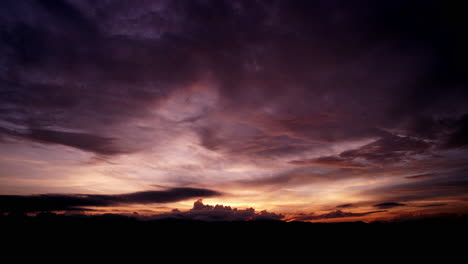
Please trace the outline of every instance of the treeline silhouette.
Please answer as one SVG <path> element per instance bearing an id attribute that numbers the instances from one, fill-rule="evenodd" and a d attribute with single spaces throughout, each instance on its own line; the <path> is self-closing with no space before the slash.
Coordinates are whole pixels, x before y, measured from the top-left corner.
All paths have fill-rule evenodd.
<path id="1" fill-rule="evenodd" d="M 208 222 L 178 219 L 141 220 L 136 217 L 108 214 L 92 216 L 82 215 L 59 215 L 51 213 L 41 213 L 33 217 L 17 213 L 0 216 L 0 229 L 3 245 L 0 260 L 55 260 L 62 261 L 79 260 L 83 261 L 105 259 L 125 260 L 154 259 L 174 260 L 209 259 L 217 261 L 235 260 L 246 261 L 259 259 L 286 260 L 302 259 L 317 260 L 367 260 L 374 261 L 393 260 L 397 261 L 417 259 L 442 261 L 459 260 L 467 260 L 466 239 L 468 232 L 468 220 L 466 216 L 456 217 L 452 216 L 394 222 L 383 222 L 365 223 L 361 222 L 333 223 L 286 222 L 273 220 L 233 222 Z"/>

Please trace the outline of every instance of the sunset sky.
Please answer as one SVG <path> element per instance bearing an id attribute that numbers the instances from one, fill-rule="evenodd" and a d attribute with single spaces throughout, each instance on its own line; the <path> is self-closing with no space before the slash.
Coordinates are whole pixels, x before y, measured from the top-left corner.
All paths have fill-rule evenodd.
<path id="1" fill-rule="evenodd" d="M 253 215 L 246 208 L 255 208 L 254 216 L 287 220 L 318 221 L 341 221 L 383 219 L 407 215 L 468 212 L 468 40 L 463 23 L 464 15 L 456 5 L 440 1 L 157 1 L 54 1 L 50 0 L 26 1 L 0 1 L 0 209 L 7 212 L 18 208 L 28 212 L 49 210 L 62 211 L 129 213 L 191 216 L 199 211 L 226 211 L 228 215 Z"/>

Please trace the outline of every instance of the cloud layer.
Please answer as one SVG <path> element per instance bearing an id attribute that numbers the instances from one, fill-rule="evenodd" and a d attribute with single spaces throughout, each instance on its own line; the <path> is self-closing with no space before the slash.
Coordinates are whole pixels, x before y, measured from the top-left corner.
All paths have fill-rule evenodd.
<path id="1" fill-rule="evenodd" d="M 125 194 L 113 195 L 81 194 L 49 194 L 22 196 L 16 195 L 0 195 L 0 207 L 3 212 L 29 212 L 52 211 L 87 210 L 86 207 L 106 207 L 127 204 L 141 204 L 164 203 L 174 202 L 201 197 L 209 197 L 222 195 L 220 193 L 212 190 L 195 188 L 173 188 L 171 189 L 156 191 L 148 191 Z"/>
<path id="2" fill-rule="evenodd" d="M 457 4 L 431 1 L 395 1 L 380 3 L 365 0 L 351 4 L 347 1 L 185 1 L 22 1 L 4 0 L 0 5 L 0 194 L 27 195 L 34 193 L 65 193 L 64 197 L 42 197 L 67 207 L 57 200 L 68 199 L 79 207 L 89 204 L 144 200 L 146 190 L 156 185 L 219 190 L 230 194 L 236 204 L 289 211 L 330 208 L 340 204 L 366 205 L 369 212 L 384 203 L 421 204 L 440 203 L 466 210 L 466 173 L 468 157 L 468 101 L 465 28 L 461 25 L 465 18 Z M 74 196 L 66 193 L 136 193 L 116 197 Z M 179 196 L 169 188 L 168 200 L 177 201 L 198 196 Z M 414 207 L 394 206 L 388 210 L 409 210 Z M 152 193 L 156 200 L 166 199 L 163 193 Z M 33 201 L 43 196 L 30 196 Z"/>
<path id="3" fill-rule="evenodd" d="M 340 218 L 355 217 L 359 217 L 368 215 L 376 213 L 387 212 L 383 210 L 376 211 L 372 211 L 360 213 L 356 213 L 341 211 L 342 210 L 337 210 L 328 213 L 320 214 L 316 215 L 318 214 L 311 213 L 307 214 L 303 213 L 292 216 L 291 220 L 298 221 L 303 221 L 322 220 Z"/>
<path id="4" fill-rule="evenodd" d="M 163 219 L 167 218 L 172 219 L 206 221 L 210 222 L 215 221 L 243 221 L 264 220 L 262 221 L 271 220 L 280 220 L 284 218 L 285 215 L 268 212 L 265 210 L 258 212 L 253 208 L 242 209 L 232 208 L 230 206 L 216 205 L 215 206 L 202 204 L 204 202 L 200 199 L 194 202 L 193 208 L 188 211 L 182 211 L 175 209 L 170 213 L 161 214 L 152 216 L 149 218 L 156 219 Z"/>

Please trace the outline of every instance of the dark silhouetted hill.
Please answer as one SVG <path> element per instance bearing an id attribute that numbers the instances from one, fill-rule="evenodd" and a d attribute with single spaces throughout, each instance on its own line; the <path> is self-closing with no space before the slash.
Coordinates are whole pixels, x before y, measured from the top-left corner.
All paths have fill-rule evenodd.
<path id="1" fill-rule="evenodd" d="M 374 261 L 391 260 L 437 260 L 441 262 L 453 260 L 467 260 L 466 239 L 468 232 L 467 217 L 454 217 L 426 219 L 418 219 L 395 222 L 377 222 L 368 224 L 363 222 L 335 223 L 282 222 L 277 220 L 237 222 L 208 222 L 178 219 L 165 219 L 142 221 L 134 217 L 109 214 L 94 216 L 79 215 L 67 216 L 50 213 L 42 213 L 34 217 L 18 214 L 0 217 L 0 230 L 3 243 L 1 258 L 9 260 L 56 260 L 60 261 L 79 260 L 83 261 L 105 259 L 127 260 L 132 261 L 141 259 L 170 260 L 210 259 L 217 261 L 235 260 L 246 261 L 260 259 L 287 260 L 354 260 L 358 259 Z"/>

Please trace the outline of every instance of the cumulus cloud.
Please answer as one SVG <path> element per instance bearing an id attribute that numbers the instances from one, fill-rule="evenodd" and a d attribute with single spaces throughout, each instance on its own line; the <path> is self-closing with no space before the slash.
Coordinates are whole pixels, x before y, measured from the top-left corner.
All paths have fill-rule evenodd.
<path id="1" fill-rule="evenodd" d="M 205 205 L 201 199 L 194 202 L 193 208 L 188 211 L 182 211 L 175 209 L 170 213 L 151 216 L 155 219 L 162 219 L 167 218 L 187 220 L 210 221 L 241 221 L 264 220 L 279 220 L 285 217 L 281 214 L 272 213 L 265 210 L 258 212 L 253 208 L 240 209 L 236 208 L 231 208 L 230 206 L 216 205 Z"/>

